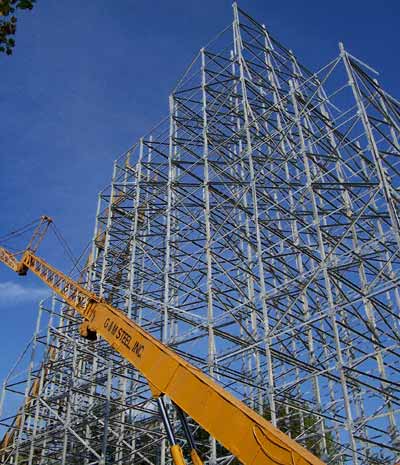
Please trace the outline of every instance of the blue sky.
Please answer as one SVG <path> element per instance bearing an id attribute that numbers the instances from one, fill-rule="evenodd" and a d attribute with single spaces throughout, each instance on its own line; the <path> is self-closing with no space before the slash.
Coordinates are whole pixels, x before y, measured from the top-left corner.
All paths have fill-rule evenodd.
<path id="1" fill-rule="evenodd" d="M 21 16 L 18 25 L 16 48 L 13 57 L 0 56 L 0 105 L 1 111 L 0 150 L 0 201 L 1 213 L 0 236 L 45 214 L 52 216 L 77 256 L 91 237 L 96 206 L 97 192 L 109 182 L 113 160 L 167 113 L 169 92 L 198 50 L 232 20 L 231 2 L 226 0 L 187 0 L 151 1 L 127 0 L 47 1 L 39 0 L 34 10 Z M 349 51 L 381 72 L 380 81 L 390 93 L 399 96 L 397 52 L 400 3 L 396 0 L 373 2 L 369 0 L 337 0 L 333 2 L 288 0 L 280 2 L 261 0 L 241 0 L 239 6 L 268 27 L 273 35 L 293 50 L 307 67 L 316 69 L 338 54 L 338 42 L 342 40 Z M 0 381 L 4 378 L 17 356 L 32 334 L 37 313 L 37 301 L 48 293 L 34 277 L 21 278 L 0 266 L 0 341 Z M 68 266 L 61 249 L 50 240 L 42 249 L 42 255 L 66 271 Z"/>

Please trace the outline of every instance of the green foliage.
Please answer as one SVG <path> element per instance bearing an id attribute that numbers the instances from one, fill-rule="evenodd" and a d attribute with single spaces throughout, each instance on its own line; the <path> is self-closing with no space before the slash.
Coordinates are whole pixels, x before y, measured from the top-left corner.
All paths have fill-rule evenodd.
<path id="1" fill-rule="evenodd" d="M 0 53 L 5 53 L 8 55 L 12 54 L 15 43 L 14 37 L 16 32 L 17 18 L 15 15 L 16 10 L 31 10 L 33 7 L 36 0 L 0 0 Z"/>
<path id="2" fill-rule="evenodd" d="M 365 463 L 369 465 L 390 465 L 393 463 L 393 459 L 389 456 L 385 456 L 382 452 L 378 453 L 373 453 L 368 455 Z"/>
<path id="3" fill-rule="evenodd" d="M 279 429 L 294 439 L 302 435 L 305 439 L 301 441 L 305 448 L 321 459 L 328 461 L 337 453 L 337 446 L 331 432 L 325 432 L 326 448 L 326 453 L 322 449 L 320 438 L 321 438 L 321 433 L 319 425 L 319 417 L 314 414 L 304 412 L 300 414 L 300 410 L 293 407 L 286 407 L 282 404 L 278 407 L 277 416 L 278 420 L 277 425 Z M 209 451 L 210 435 L 203 429 L 199 427 L 194 435 L 194 438 L 200 455 L 204 459 Z M 230 455 L 227 450 L 217 443 L 217 455 Z M 263 417 L 269 421 L 271 420 L 271 412 L 267 405 L 264 409 Z M 230 463 L 230 465 L 239 465 L 242 463 L 235 457 Z M 188 448 L 184 452 L 189 453 Z M 307 406 L 303 406 L 304 411 Z"/>
<path id="4" fill-rule="evenodd" d="M 318 457 L 325 460 L 334 456 L 337 451 L 337 446 L 331 432 L 325 432 L 326 450 L 327 455 L 324 453 L 320 439 L 321 435 L 319 424 L 319 419 L 318 415 L 303 411 L 308 409 L 305 404 L 302 413 L 299 409 L 289 406 L 285 406 L 281 404 L 277 410 L 277 426 L 280 430 L 294 439 L 302 436 L 306 438 L 302 442 L 304 447 Z M 263 417 L 269 420 L 271 419 L 270 409 L 266 406 Z"/>

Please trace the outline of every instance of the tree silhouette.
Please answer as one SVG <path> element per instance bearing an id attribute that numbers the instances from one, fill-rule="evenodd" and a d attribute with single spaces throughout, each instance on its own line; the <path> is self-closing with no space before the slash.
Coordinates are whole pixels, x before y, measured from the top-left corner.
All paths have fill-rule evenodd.
<path id="1" fill-rule="evenodd" d="M 0 0 L 0 53 L 5 53 L 8 55 L 12 54 L 15 43 L 15 36 L 17 24 L 17 18 L 15 15 L 17 10 L 31 10 L 33 7 L 36 0 Z"/>

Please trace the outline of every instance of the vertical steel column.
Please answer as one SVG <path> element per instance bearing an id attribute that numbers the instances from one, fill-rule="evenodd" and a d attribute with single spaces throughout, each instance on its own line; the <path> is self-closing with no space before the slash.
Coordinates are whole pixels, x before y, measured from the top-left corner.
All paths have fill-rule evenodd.
<path id="1" fill-rule="evenodd" d="M 106 230 L 104 231 L 105 235 L 105 240 L 103 256 L 103 262 L 102 266 L 100 283 L 99 294 L 100 297 L 103 298 L 105 289 L 104 285 L 106 276 L 108 271 L 107 268 L 107 258 L 108 250 L 110 242 L 110 236 L 109 232 L 111 227 L 113 214 L 113 205 L 115 194 L 115 186 L 117 170 L 117 162 L 114 162 L 113 173 L 111 185 L 111 191 L 108 210 L 108 213 Z"/>
<path id="2" fill-rule="evenodd" d="M 208 338 L 208 370 L 211 377 L 214 377 L 215 360 L 216 354 L 214 327 L 213 293 L 212 254 L 211 214 L 210 202 L 209 177 L 209 160 L 208 137 L 207 98 L 206 62 L 205 50 L 203 47 L 200 52 L 201 56 L 202 96 L 203 152 L 204 173 L 203 190 L 204 210 L 205 232 L 205 244 L 204 248 L 205 252 L 207 268 L 207 280 L 206 284 L 207 302 L 207 316 Z M 211 438 L 211 450 L 210 463 L 215 464 L 217 459 L 216 450 L 216 442 L 214 438 Z"/>
<path id="3" fill-rule="evenodd" d="M 172 260 L 171 253 L 172 219 L 172 212 L 174 197 L 175 168 L 173 161 L 176 150 L 174 140 L 176 137 L 176 125 L 174 120 L 175 116 L 175 104 L 173 94 L 169 98 L 170 122 L 169 147 L 168 160 L 168 175 L 167 188 L 166 219 L 165 248 L 164 282 L 163 320 L 162 329 L 162 334 L 161 338 L 164 343 L 167 344 L 169 340 L 169 335 L 168 331 L 169 323 L 169 315 L 168 308 L 170 304 L 170 284 L 171 262 Z"/>
<path id="4" fill-rule="evenodd" d="M 250 124 L 248 112 L 249 103 L 247 97 L 246 83 L 244 73 L 244 58 L 242 54 L 242 47 L 240 33 L 240 27 L 237 4 L 233 3 L 234 17 L 234 36 L 235 52 L 238 58 L 240 74 L 240 79 L 242 94 L 242 101 L 244 120 L 244 129 L 246 136 L 246 150 L 248 158 L 248 166 L 251 191 L 251 196 L 253 208 L 253 221 L 255 226 L 256 253 L 259 275 L 260 295 L 264 324 L 264 328 L 265 350 L 267 362 L 268 375 L 268 388 L 269 406 L 271 414 L 271 422 L 275 427 L 277 423 L 276 410 L 274 391 L 274 382 L 273 363 L 271 351 L 271 344 L 269 330 L 270 332 L 268 311 L 265 300 L 266 290 L 265 282 L 264 265 L 262 255 L 263 251 L 262 246 L 259 219 L 256 178 L 255 175 L 253 161 L 253 151 L 250 130 Z"/>
<path id="5" fill-rule="evenodd" d="M 34 333 L 32 340 L 32 347 L 29 365 L 28 366 L 28 373 L 23 403 L 21 415 L 20 420 L 20 425 L 18 433 L 17 431 L 18 439 L 17 437 L 16 458 L 16 462 L 20 461 L 20 446 L 22 438 L 22 435 L 24 428 L 29 428 L 29 426 L 25 425 L 27 418 L 27 413 L 26 411 L 31 402 L 31 391 L 33 386 L 32 381 L 33 371 L 36 352 L 38 341 L 38 336 L 40 328 L 43 306 L 43 301 L 41 301 L 39 305 L 39 310 Z M 28 420 L 30 416 L 30 413 L 28 413 Z"/>
<path id="6" fill-rule="evenodd" d="M 352 450 L 352 454 L 354 465 L 358 465 L 358 461 L 357 446 L 353 432 L 353 422 L 345 370 L 345 365 L 341 345 L 339 332 L 336 320 L 335 307 L 332 290 L 332 286 L 328 272 L 326 262 L 326 253 L 322 233 L 320 227 L 321 226 L 316 199 L 312 186 L 312 176 L 307 155 L 307 151 L 300 114 L 298 107 L 296 93 L 296 88 L 292 81 L 290 81 L 290 86 L 292 102 L 295 115 L 295 119 L 300 139 L 300 149 L 303 160 L 309 193 L 313 211 L 314 225 L 316 231 L 321 259 L 321 267 L 324 278 L 329 305 L 330 320 L 332 325 L 334 336 L 337 359 L 337 366 L 342 388 L 344 406 L 347 418 L 346 422 Z"/>
<path id="7" fill-rule="evenodd" d="M 111 399 L 112 379 L 112 362 L 108 360 L 107 365 L 107 377 L 106 386 L 105 401 L 104 418 L 102 438 L 101 455 L 102 461 L 102 465 L 106 465 L 106 458 L 108 438 L 111 407 L 110 403 Z"/>
<path id="8" fill-rule="evenodd" d="M 77 367 L 77 348 L 74 343 L 73 350 L 73 361 L 71 377 L 68 382 L 68 391 L 66 411 L 65 422 L 64 436 L 62 452 L 61 461 L 61 465 L 69 465 L 67 461 L 68 459 L 67 453 L 68 451 L 69 437 L 68 430 L 71 426 L 72 412 L 72 406 L 74 402 L 75 395 L 73 391 L 74 386 Z"/>

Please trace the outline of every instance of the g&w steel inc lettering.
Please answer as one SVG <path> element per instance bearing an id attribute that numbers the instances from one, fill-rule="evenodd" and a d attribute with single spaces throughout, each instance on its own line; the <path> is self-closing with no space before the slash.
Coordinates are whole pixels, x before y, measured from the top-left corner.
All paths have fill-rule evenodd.
<path id="1" fill-rule="evenodd" d="M 141 357 L 144 349 L 144 345 L 137 341 L 132 342 L 132 336 L 120 326 L 116 322 L 109 318 L 107 318 L 104 323 L 104 328 L 108 330 L 109 333 L 114 336 L 116 340 L 117 340 L 129 350 L 135 353 L 139 359 Z"/>

